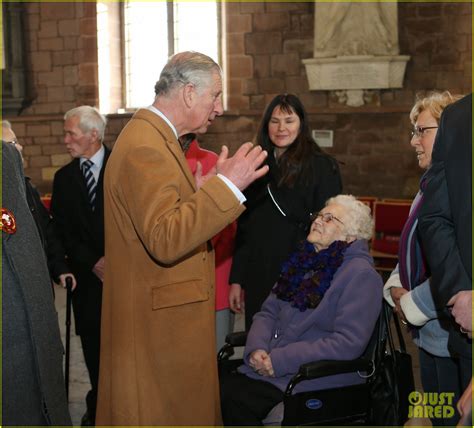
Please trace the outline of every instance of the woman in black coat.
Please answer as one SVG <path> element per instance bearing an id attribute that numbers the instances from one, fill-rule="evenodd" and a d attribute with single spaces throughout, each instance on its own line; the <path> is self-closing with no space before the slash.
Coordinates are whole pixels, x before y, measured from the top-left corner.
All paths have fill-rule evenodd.
<path id="1" fill-rule="evenodd" d="M 253 315 L 258 311 L 278 277 L 281 265 L 299 241 L 305 238 L 310 222 L 311 215 L 317 212 L 323 207 L 326 200 L 342 192 L 342 184 L 337 162 L 331 157 L 323 152 L 312 138 L 306 112 L 301 102 L 295 95 L 283 94 L 275 97 L 267 107 L 264 113 L 257 136 L 257 141 L 268 153 L 269 173 L 251 185 L 245 193 L 247 210 L 239 219 L 234 256 L 230 278 L 230 308 L 239 314 L 242 310 L 242 290 L 245 290 L 245 310 L 246 330 L 250 328 Z"/>

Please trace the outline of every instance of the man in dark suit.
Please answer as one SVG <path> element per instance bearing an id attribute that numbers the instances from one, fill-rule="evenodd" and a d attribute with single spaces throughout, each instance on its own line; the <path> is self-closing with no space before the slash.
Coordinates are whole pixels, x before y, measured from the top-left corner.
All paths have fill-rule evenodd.
<path id="1" fill-rule="evenodd" d="M 38 232 L 26 201 L 25 186 L 21 157 L 13 145 L 2 142 L 2 219 L 1 223 L 2 237 L 2 407 L 0 426 L 14 425 L 33 426 L 52 425 L 57 426 L 72 425 L 68 409 L 62 369 L 63 351 L 51 285 L 44 253 Z"/>
<path id="2" fill-rule="evenodd" d="M 72 297 L 76 327 L 76 331 L 80 338 L 92 388 L 86 396 L 87 411 L 82 420 L 82 425 L 94 425 L 96 409 L 99 365 L 101 307 L 102 299 L 102 286 L 104 267 L 104 222 L 103 199 L 103 178 L 105 168 L 110 152 L 102 143 L 107 119 L 91 106 L 81 106 L 66 112 L 64 119 L 64 141 L 68 151 L 74 159 L 56 173 L 54 178 L 51 208 L 53 219 L 61 236 L 70 267 L 77 280 L 77 286 Z"/>
<path id="3" fill-rule="evenodd" d="M 446 108 L 441 118 L 432 156 L 432 165 L 427 174 L 428 183 L 424 193 L 424 199 L 419 218 L 419 229 L 427 260 L 431 273 L 431 286 L 434 299 L 440 309 L 444 309 L 458 300 L 457 306 L 470 301 L 461 296 L 472 292 L 472 190 L 471 186 L 472 168 L 472 93 Z M 464 389 L 471 379 L 472 343 L 465 330 L 455 323 L 453 319 L 448 345 L 451 352 L 459 359 L 461 385 Z"/>

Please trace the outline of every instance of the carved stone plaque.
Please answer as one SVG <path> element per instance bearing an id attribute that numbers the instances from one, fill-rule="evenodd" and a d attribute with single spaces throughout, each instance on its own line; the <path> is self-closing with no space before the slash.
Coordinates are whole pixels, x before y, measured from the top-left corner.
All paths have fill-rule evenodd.
<path id="1" fill-rule="evenodd" d="M 407 62 L 411 57 L 399 54 L 398 35 L 398 18 L 397 3 L 375 0 L 371 2 L 315 2 L 314 58 L 303 60 L 306 70 L 310 90 L 327 90 L 336 91 L 339 101 L 348 105 L 357 106 L 364 104 L 364 91 L 376 89 L 401 88 Z"/>
<path id="2" fill-rule="evenodd" d="M 328 58 L 315 58 L 303 60 L 306 68 L 310 90 L 329 90 L 352 89 L 373 89 L 396 88 L 402 87 L 403 78 L 405 67 L 409 57 L 400 55 L 398 56 L 360 56 Z"/>

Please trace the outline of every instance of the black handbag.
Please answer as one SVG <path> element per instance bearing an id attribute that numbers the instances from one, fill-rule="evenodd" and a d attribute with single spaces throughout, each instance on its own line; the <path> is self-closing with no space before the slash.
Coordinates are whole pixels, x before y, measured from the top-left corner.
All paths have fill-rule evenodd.
<path id="1" fill-rule="evenodd" d="M 411 356 L 406 351 L 405 343 L 397 315 L 393 312 L 393 319 L 399 342 L 399 349 L 396 350 L 390 326 L 391 308 L 384 302 L 384 323 L 381 323 L 381 332 L 376 361 L 378 362 L 370 389 L 371 415 L 371 424 L 378 426 L 403 426 L 408 419 L 408 413 L 409 405 L 408 396 L 415 388 Z"/>

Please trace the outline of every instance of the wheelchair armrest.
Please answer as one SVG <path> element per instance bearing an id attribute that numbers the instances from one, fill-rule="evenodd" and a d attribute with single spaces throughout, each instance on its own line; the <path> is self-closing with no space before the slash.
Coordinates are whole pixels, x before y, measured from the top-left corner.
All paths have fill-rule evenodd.
<path id="1" fill-rule="evenodd" d="M 327 376 L 346 373 L 350 373 L 358 371 L 370 371 L 372 362 L 364 358 L 359 358 L 354 360 L 344 360 L 340 361 L 328 360 L 317 361 L 301 365 L 298 372 L 308 380 Z"/>
<path id="2" fill-rule="evenodd" d="M 226 343 L 234 347 L 245 346 L 247 337 L 247 332 L 245 331 L 239 331 L 241 332 L 236 332 L 228 334 L 225 339 Z"/>
<path id="3" fill-rule="evenodd" d="M 225 339 L 225 343 L 223 347 L 219 350 L 217 357 L 218 361 L 226 360 L 230 358 L 230 357 L 234 355 L 234 347 L 240 347 L 245 346 L 246 341 L 247 337 L 247 332 L 243 331 L 228 334 Z"/>
<path id="4" fill-rule="evenodd" d="M 327 360 L 317 361 L 301 365 L 298 372 L 290 381 L 285 392 L 285 395 L 291 395 L 292 391 L 297 384 L 305 380 L 309 380 L 333 375 L 356 372 L 359 371 L 372 371 L 373 362 L 363 357 L 352 360 L 340 360 L 336 361 L 332 360 Z"/>

